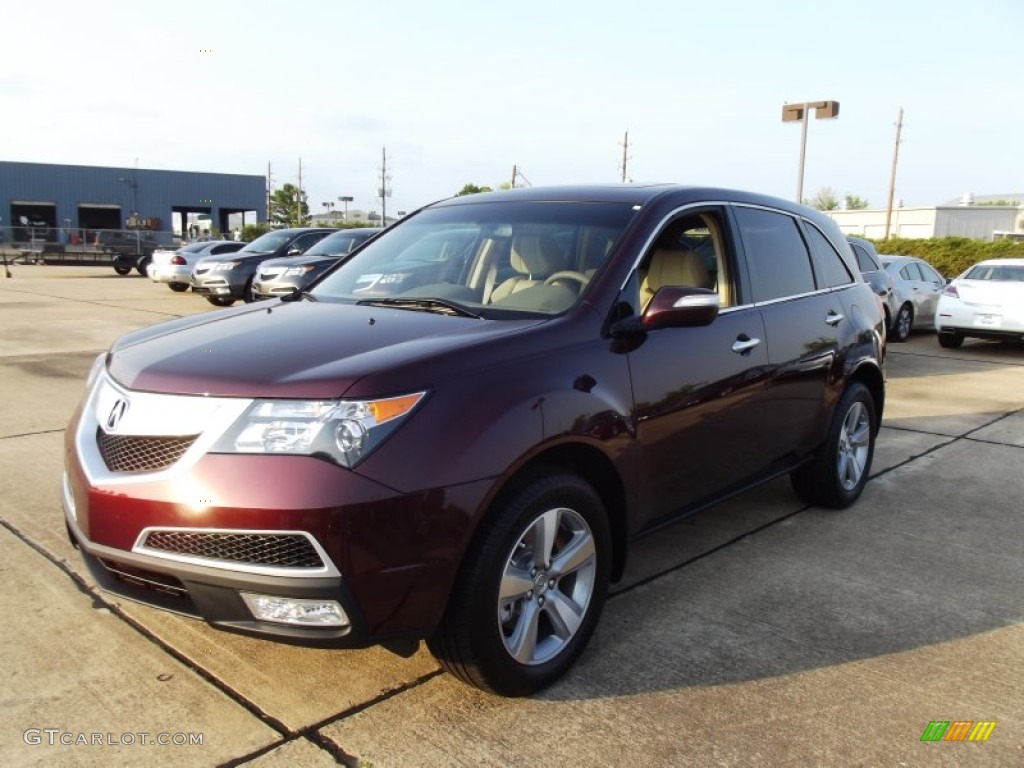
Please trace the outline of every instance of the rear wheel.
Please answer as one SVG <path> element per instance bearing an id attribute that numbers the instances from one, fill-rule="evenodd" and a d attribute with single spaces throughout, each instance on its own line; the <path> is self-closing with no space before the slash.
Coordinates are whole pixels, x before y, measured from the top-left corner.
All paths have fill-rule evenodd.
<path id="1" fill-rule="evenodd" d="M 232 306 L 235 300 L 229 297 L 213 296 L 207 296 L 206 298 L 208 302 L 217 307 L 228 307 Z"/>
<path id="2" fill-rule="evenodd" d="M 190 286 L 186 283 L 170 283 L 169 286 L 172 291 L 177 292 L 184 292 L 188 290 Z"/>
<path id="3" fill-rule="evenodd" d="M 138 261 L 136 265 L 136 269 L 139 274 L 143 276 L 147 276 L 147 272 L 148 266 L 151 261 L 151 257 L 144 257 Z"/>
<path id="4" fill-rule="evenodd" d="M 825 441 L 814 460 L 791 473 L 791 482 L 796 493 L 805 503 L 838 509 L 847 507 L 859 497 L 867 481 L 873 455 L 876 433 L 875 426 L 876 422 L 874 402 L 868 389 L 860 382 L 852 382 L 844 393 L 837 406 Z"/>
<path id="5" fill-rule="evenodd" d="M 953 349 L 958 348 L 963 344 L 964 338 L 962 334 L 953 332 L 953 333 L 940 332 L 937 337 L 941 347 Z"/>
<path id="6" fill-rule="evenodd" d="M 908 302 L 899 308 L 892 326 L 891 340 L 897 342 L 904 342 L 909 337 L 913 323 L 913 308 Z"/>
<path id="7" fill-rule="evenodd" d="M 127 275 L 131 272 L 131 266 L 114 265 L 114 269 L 117 274 L 122 276 Z"/>
<path id="8" fill-rule="evenodd" d="M 560 473 L 538 476 L 498 502 L 485 528 L 470 550 L 458 576 L 446 613 L 434 635 L 428 641 L 428 646 L 444 669 L 468 684 L 503 696 L 524 696 L 551 684 L 568 670 L 582 652 L 596 624 L 605 600 L 610 570 L 611 538 L 605 508 L 595 491 L 579 477 Z"/>

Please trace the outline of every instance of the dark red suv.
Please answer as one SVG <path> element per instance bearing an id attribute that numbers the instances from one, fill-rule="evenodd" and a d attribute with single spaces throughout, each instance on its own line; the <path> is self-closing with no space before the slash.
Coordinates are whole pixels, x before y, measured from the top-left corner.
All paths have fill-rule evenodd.
<path id="1" fill-rule="evenodd" d="M 513 190 L 455 198 L 425 207 L 369 242 L 303 293 L 266 303 L 174 320 L 125 335 L 95 362 L 84 399 L 67 430 L 64 502 L 68 530 L 98 582 L 115 593 L 204 619 L 221 628 L 287 641 L 353 647 L 376 643 L 402 650 L 423 637 L 444 668 L 471 684 L 505 695 L 525 695 L 558 678 L 579 655 L 598 621 L 609 582 L 620 578 L 632 540 L 752 485 L 789 473 L 796 493 L 808 503 L 842 508 L 858 498 L 867 479 L 884 399 L 882 312 L 835 223 L 817 212 L 782 200 L 736 191 L 667 185 Z"/>

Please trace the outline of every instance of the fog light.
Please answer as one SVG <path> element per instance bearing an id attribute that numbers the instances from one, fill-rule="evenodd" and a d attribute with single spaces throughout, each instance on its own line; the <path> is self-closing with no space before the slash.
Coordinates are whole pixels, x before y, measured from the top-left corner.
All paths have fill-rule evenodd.
<path id="1" fill-rule="evenodd" d="M 262 621 L 302 626 L 337 627 L 348 627 L 350 623 L 346 613 L 337 601 L 262 595 L 250 593 L 241 593 L 242 598 L 255 618 Z"/>

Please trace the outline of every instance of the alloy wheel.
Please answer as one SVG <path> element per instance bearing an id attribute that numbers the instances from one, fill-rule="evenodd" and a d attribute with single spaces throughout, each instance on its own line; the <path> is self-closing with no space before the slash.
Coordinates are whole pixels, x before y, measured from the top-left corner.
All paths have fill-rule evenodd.
<path id="1" fill-rule="evenodd" d="M 843 422 L 839 435 L 837 469 L 839 483 L 846 492 L 855 488 L 860 481 L 866 467 L 870 448 L 871 428 L 869 415 L 866 407 L 860 402 L 854 402 Z"/>

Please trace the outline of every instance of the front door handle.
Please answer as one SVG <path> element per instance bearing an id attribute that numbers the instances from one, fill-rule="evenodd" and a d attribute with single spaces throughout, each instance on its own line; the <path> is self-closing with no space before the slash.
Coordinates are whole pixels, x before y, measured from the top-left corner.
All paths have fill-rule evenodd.
<path id="1" fill-rule="evenodd" d="M 844 315 L 830 310 L 825 320 L 826 324 L 831 326 L 835 326 L 844 319 Z"/>
<path id="2" fill-rule="evenodd" d="M 732 345 L 731 350 L 739 354 L 745 354 L 761 343 L 761 339 L 748 337 L 744 334 L 737 338 L 735 342 Z"/>

